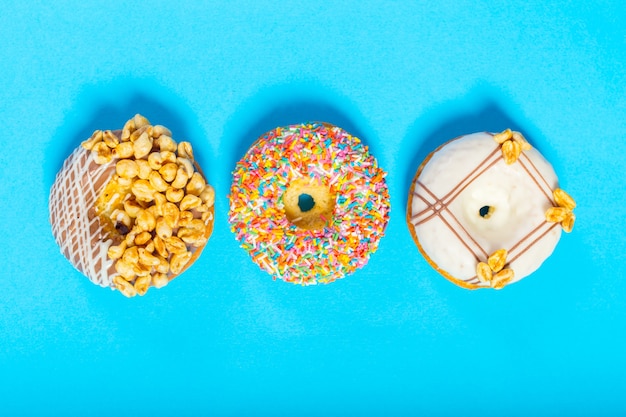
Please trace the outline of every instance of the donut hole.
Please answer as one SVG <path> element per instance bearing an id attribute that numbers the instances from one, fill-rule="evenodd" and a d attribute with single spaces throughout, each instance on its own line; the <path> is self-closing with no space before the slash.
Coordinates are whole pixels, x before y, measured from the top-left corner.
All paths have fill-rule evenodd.
<path id="1" fill-rule="evenodd" d="M 298 206 L 301 212 L 307 212 L 313 209 L 315 205 L 315 201 L 311 195 L 304 193 L 303 193 L 298 196 Z"/>
<path id="2" fill-rule="evenodd" d="M 300 228 L 310 230 L 316 230 L 323 229 L 332 219 L 335 204 L 335 200 L 329 188 L 325 185 L 312 183 L 312 179 L 297 179 L 289 184 L 283 196 L 283 202 L 286 217 L 291 223 Z"/>
<path id="3" fill-rule="evenodd" d="M 485 219 L 489 219 L 492 215 L 495 210 L 495 208 L 493 206 L 485 205 L 479 209 L 479 216 Z"/>

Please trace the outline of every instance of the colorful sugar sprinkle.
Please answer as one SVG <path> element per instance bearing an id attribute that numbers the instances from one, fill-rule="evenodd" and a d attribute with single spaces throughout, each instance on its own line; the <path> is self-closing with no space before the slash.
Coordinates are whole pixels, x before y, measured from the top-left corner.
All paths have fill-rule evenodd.
<path id="1" fill-rule="evenodd" d="M 390 206 L 388 189 L 385 180 L 386 174 L 377 164 L 376 160 L 359 140 L 338 127 L 320 123 L 310 123 L 274 129 L 262 136 L 236 165 L 230 195 L 230 212 L 229 219 L 233 233 L 255 263 L 274 277 L 292 283 L 306 285 L 331 282 L 353 272 L 367 263 L 370 255 L 375 252 L 389 219 Z M 288 220 L 284 210 L 283 195 L 291 181 L 298 178 L 311 178 L 327 186 L 336 198 L 333 218 L 322 230 L 307 230 L 299 228 Z"/>

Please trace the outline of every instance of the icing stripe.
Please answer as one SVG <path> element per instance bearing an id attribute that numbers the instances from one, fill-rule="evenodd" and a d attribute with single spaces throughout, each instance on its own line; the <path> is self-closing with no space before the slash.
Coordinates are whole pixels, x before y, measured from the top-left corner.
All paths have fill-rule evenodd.
<path id="1" fill-rule="evenodd" d="M 488 256 L 487 252 L 473 239 L 471 235 L 458 220 L 454 214 L 448 209 L 448 205 L 440 201 L 432 191 L 427 188 L 424 184 L 418 181 L 416 187 L 418 185 L 431 197 L 436 201 L 434 203 L 430 203 L 420 194 L 420 198 L 428 204 L 430 204 L 433 211 L 432 215 L 416 223 L 415 226 L 421 225 L 434 216 L 439 216 L 443 222 L 457 237 L 461 242 L 474 256 L 479 263 L 483 258 Z M 454 228 L 444 216 L 444 214 L 451 218 L 452 222 L 456 223 Z M 461 236 L 462 234 L 465 238 Z"/>
<path id="2" fill-rule="evenodd" d="M 541 174 L 536 167 L 528 157 L 522 153 L 518 159 L 518 161 L 534 182 L 547 198 L 551 205 L 556 205 L 552 197 L 552 189 L 547 182 L 547 181 Z M 525 162 L 529 164 L 535 174 L 534 176 L 526 165 Z"/>
<path id="3" fill-rule="evenodd" d="M 459 194 L 477 178 L 481 176 L 486 171 L 503 159 L 499 155 L 499 148 L 497 148 L 482 161 L 481 161 L 477 167 L 468 174 L 447 194 L 439 200 L 443 205 L 447 207 Z M 412 216 L 417 217 L 433 209 L 430 207 Z"/>
<path id="4" fill-rule="evenodd" d="M 89 212 L 115 168 L 114 164 L 99 165 L 94 162 L 89 151 L 79 147 L 66 159 L 51 189 L 49 206 L 50 212 L 50 221 L 55 239 L 64 255 L 78 270 L 84 274 L 93 282 L 104 287 L 111 286 L 110 271 L 114 265 L 107 257 L 107 251 L 112 241 L 102 239 L 99 218 Z"/>

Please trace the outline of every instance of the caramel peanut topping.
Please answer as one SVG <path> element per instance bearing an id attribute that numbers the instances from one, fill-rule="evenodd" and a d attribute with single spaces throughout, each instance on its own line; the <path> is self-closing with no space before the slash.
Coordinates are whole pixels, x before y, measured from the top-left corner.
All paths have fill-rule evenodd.
<path id="1" fill-rule="evenodd" d="M 116 243 L 109 248 L 107 255 L 112 260 L 117 274 L 113 278 L 113 286 L 127 297 L 145 294 L 151 286 L 161 288 L 187 267 L 195 251 L 207 242 L 207 231 L 213 218 L 211 209 L 214 201 L 214 190 L 195 168 L 193 149 L 189 142 L 175 142 L 168 129 L 159 125 L 152 126 L 144 116 L 137 115 L 126 122 L 119 136 L 111 131 L 95 131 L 91 137 L 82 143 L 82 147 L 90 151 L 95 162 L 99 164 L 115 163 L 115 173 L 96 203 L 98 215 L 109 225 L 107 229 Z"/>
<path id="2" fill-rule="evenodd" d="M 477 276 L 482 283 L 488 284 L 495 289 L 501 289 L 509 283 L 514 277 L 514 271 L 509 268 L 505 268 L 506 264 L 507 251 L 504 249 L 499 249 L 492 254 L 487 260 L 487 262 L 479 262 L 476 270 Z"/>
<path id="3" fill-rule="evenodd" d="M 566 233 L 570 233 L 573 229 L 575 221 L 575 217 L 573 210 L 576 206 L 574 199 L 562 189 L 558 188 L 553 191 L 553 195 L 556 205 L 556 206 L 548 209 L 545 214 L 546 221 L 551 222 L 560 223 L 563 229 Z"/>
<path id="4" fill-rule="evenodd" d="M 493 135 L 493 138 L 495 142 L 501 145 L 502 154 L 506 164 L 510 165 L 517 161 L 522 151 L 531 149 L 531 145 L 526 140 L 520 132 L 511 131 L 509 128 L 504 131 Z"/>

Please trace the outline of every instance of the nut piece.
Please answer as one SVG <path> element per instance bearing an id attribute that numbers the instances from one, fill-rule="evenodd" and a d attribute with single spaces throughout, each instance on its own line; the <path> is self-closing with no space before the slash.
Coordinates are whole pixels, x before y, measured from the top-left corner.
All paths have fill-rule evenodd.
<path id="1" fill-rule="evenodd" d="M 132 218 L 136 218 L 139 211 L 143 209 L 141 205 L 136 201 L 131 199 L 124 201 L 124 211 Z"/>
<path id="2" fill-rule="evenodd" d="M 178 155 L 183 158 L 189 159 L 189 160 L 193 161 L 194 157 L 193 156 L 193 152 L 192 147 L 190 143 L 186 141 L 183 141 L 178 144 Z"/>
<path id="3" fill-rule="evenodd" d="M 174 187 L 169 187 L 166 191 L 166 199 L 172 203 L 176 203 L 180 201 L 184 196 L 184 192 L 182 189 L 172 188 Z"/>
<path id="4" fill-rule="evenodd" d="M 209 211 L 205 212 L 203 212 L 201 217 L 202 221 L 206 223 L 212 220 L 213 218 L 213 213 L 212 213 Z"/>
<path id="5" fill-rule="evenodd" d="M 141 210 L 137 216 L 135 224 L 140 230 L 150 232 L 154 230 L 156 225 L 156 220 L 154 215 L 148 210 Z"/>
<path id="6" fill-rule="evenodd" d="M 174 236 L 164 239 L 165 246 L 168 252 L 175 254 L 181 254 L 187 251 L 185 243 L 179 238 Z"/>
<path id="7" fill-rule="evenodd" d="M 532 149 L 532 147 L 526 140 L 520 132 L 512 132 L 512 140 L 516 142 L 520 145 L 522 151 L 523 150 L 528 150 Z"/>
<path id="8" fill-rule="evenodd" d="M 189 211 L 185 211 L 181 210 L 180 213 L 180 221 L 184 222 L 188 220 L 192 220 L 194 218 L 194 214 L 193 213 Z"/>
<path id="9" fill-rule="evenodd" d="M 147 160 L 140 159 L 135 161 L 138 166 L 139 170 L 138 177 L 141 179 L 148 179 L 150 174 L 152 171 L 149 164 Z"/>
<path id="10" fill-rule="evenodd" d="M 147 133 L 149 137 L 150 135 L 149 126 L 144 126 L 140 127 L 136 127 L 138 128 L 130 134 L 129 141 L 134 142 L 139 139 L 139 138 L 142 134 Z"/>
<path id="11" fill-rule="evenodd" d="M 122 261 L 129 265 L 136 265 L 138 262 L 139 258 L 138 251 L 138 247 L 134 246 L 133 246 L 126 249 L 122 257 Z"/>
<path id="12" fill-rule="evenodd" d="M 179 228 L 184 228 L 197 231 L 202 231 L 200 232 L 204 233 L 206 227 L 204 222 L 199 219 L 192 218 L 188 219 L 181 219 L 179 222 Z"/>
<path id="13" fill-rule="evenodd" d="M 178 169 L 178 165 L 175 163 L 169 162 L 165 164 L 159 169 L 159 172 L 164 180 L 170 183 L 176 178 L 177 173 Z"/>
<path id="14" fill-rule="evenodd" d="M 140 233 L 135 237 L 134 243 L 139 246 L 143 246 L 148 244 L 152 238 L 152 234 L 146 231 L 144 231 Z"/>
<path id="15" fill-rule="evenodd" d="M 558 188 L 553 191 L 553 196 L 558 206 L 562 207 L 571 211 L 577 206 L 573 198 L 563 190 Z"/>
<path id="16" fill-rule="evenodd" d="M 206 182 L 202 176 L 199 172 L 194 172 L 187 184 L 186 189 L 187 194 L 191 194 L 197 196 L 199 196 L 206 186 Z"/>
<path id="17" fill-rule="evenodd" d="M 177 145 L 175 141 L 171 138 L 171 133 L 169 134 L 164 134 L 160 136 L 159 137 L 159 147 L 161 152 L 167 151 L 172 152 L 172 153 L 177 151 Z"/>
<path id="18" fill-rule="evenodd" d="M 185 267 L 192 257 L 192 253 L 188 251 L 184 251 L 186 252 L 174 253 L 170 260 L 170 269 L 173 275 L 177 275 L 181 273 Z"/>
<path id="19" fill-rule="evenodd" d="M 501 289 L 509 283 L 514 277 L 514 273 L 512 269 L 506 269 L 502 270 L 493 276 L 491 283 L 492 288 L 497 289 Z"/>
<path id="20" fill-rule="evenodd" d="M 204 230 L 196 230 L 188 228 L 179 228 L 178 233 L 177 231 L 177 236 L 187 244 L 193 246 L 198 247 L 206 242 L 206 238 L 204 238 Z"/>
<path id="21" fill-rule="evenodd" d="M 157 235 L 160 239 L 165 239 L 172 236 L 173 232 L 172 227 L 165 221 L 164 217 L 159 217 L 156 222 L 156 226 L 155 230 Z M 158 247 L 157 250 L 158 252 Z"/>
<path id="22" fill-rule="evenodd" d="M 134 152 L 132 143 L 128 142 L 123 142 L 119 144 L 112 151 L 113 156 L 118 159 L 122 159 L 129 158 L 133 155 Z"/>
<path id="23" fill-rule="evenodd" d="M 113 279 L 113 283 L 116 288 L 125 296 L 129 298 L 133 297 L 137 295 L 137 291 L 133 285 L 119 276 L 115 276 Z"/>
<path id="24" fill-rule="evenodd" d="M 195 170 L 192 162 L 190 159 L 182 157 L 178 157 L 177 159 L 177 163 L 182 167 L 185 169 L 188 179 L 192 176 Z M 178 187 L 181 188 L 183 187 Z"/>
<path id="25" fill-rule="evenodd" d="M 566 233 L 570 233 L 573 229 L 573 228 L 575 221 L 575 215 L 571 212 L 569 212 L 565 219 L 561 222 L 561 225 Z"/>
<path id="26" fill-rule="evenodd" d="M 123 260 L 118 260 L 115 264 L 114 266 L 117 273 L 119 273 L 122 278 L 128 281 L 134 279 L 136 274 L 135 273 L 133 268 L 131 264 L 128 263 Z"/>
<path id="27" fill-rule="evenodd" d="M 168 189 L 169 185 L 161 176 L 158 171 L 152 171 L 150 174 L 148 180 L 149 178 L 150 183 L 155 190 L 159 192 L 164 192 Z"/>
<path id="28" fill-rule="evenodd" d="M 158 288 L 162 288 L 168 284 L 169 283 L 169 279 L 165 273 L 157 273 L 153 275 L 152 279 L 152 283 L 154 287 Z"/>
<path id="29" fill-rule="evenodd" d="M 200 197 L 204 204 L 206 204 L 208 208 L 212 207 L 214 205 L 215 193 L 214 188 L 211 186 L 207 184 L 203 190 L 200 194 Z"/>
<path id="30" fill-rule="evenodd" d="M 130 179 L 134 178 L 138 175 L 139 171 L 138 165 L 135 161 L 128 159 L 120 159 L 116 164 L 116 173 L 121 177 Z"/>
<path id="31" fill-rule="evenodd" d="M 145 126 L 149 126 L 149 122 L 148 119 L 143 116 L 139 114 L 136 114 L 133 118 L 134 125 L 136 129 L 139 129 Z"/>
<path id="32" fill-rule="evenodd" d="M 547 222 L 561 222 L 565 220 L 571 211 L 565 208 L 561 207 L 551 207 L 546 211 L 545 215 Z"/>
<path id="33" fill-rule="evenodd" d="M 506 263 L 507 252 L 505 249 L 501 249 L 494 252 L 488 259 L 488 264 L 492 271 L 496 273 L 502 270 L 502 269 Z"/>
<path id="34" fill-rule="evenodd" d="M 202 204 L 202 200 L 198 197 L 194 195 L 189 194 L 184 196 L 179 205 L 180 210 L 183 211 L 190 210 L 198 207 Z"/>
<path id="35" fill-rule="evenodd" d="M 114 245 L 110 246 L 107 252 L 108 257 L 113 260 L 118 260 L 116 259 L 122 258 L 121 257 L 126 249 L 126 244 L 123 240 L 120 245 Z"/>
<path id="36" fill-rule="evenodd" d="M 492 278 L 492 273 L 491 269 L 488 264 L 483 262 L 479 262 L 477 266 L 477 276 L 482 283 L 487 283 L 491 282 Z"/>
<path id="37" fill-rule="evenodd" d="M 81 145 L 84 149 L 88 150 L 92 150 L 95 144 L 100 143 L 103 139 L 103 133 L 101 130 L 97 130 L 93 132 L 92 136 L 88 139 L 82 142 Z"/>
<path id="38" fill-rule="evenodd" d="M 153 195 L 155 191 L 149 181 L 145 179 L 141 179 L 136 181 L 135 182 L 131 189 L 132 192 L 135 196 L 137 200 L 146 202 L 150 202 L 154 200 Z"/>
<path id="39" fill-rule="evenodd" d="M 162 238 L 158 236 L 155 236 L 153 240 L 154 246 L 156 251 L 161 257 L 166 259 L 169 257 L 169 253 L 168 253 L 164 242 Z M 157 222 L 157 231 L 158 229 L 158 220 Z"/>
<path id="40" fill-rule="evenodd" d="M 111 161 L 113 156 L 110 148 L 103 142 L 98 142 L 93 146 L 92 150 L 92 155 L 93 159 L 97 164 L 102 165 L 107 163 Z"/>
<path id="41" fill-rule="evenodd" d="M 148 132 L 143 132 L 138 139 L 133 142 L 134 155 L 136 159 L 140 159 L 146 156 L 150 153 L 153 143 L 153 139 L 146 133 Z"/>
<path id="42" fill-rule="evenodd" d="M 511 129 L 506 129 L 505 131 L 493 135 L 493 139 L 499 144 L 503 144 L 506 141 L 512 138 L 512 133 Z"/>
<path id="43" fill-rule="evenodd" d="M 502 145 L 502 154 L 506 164 L 510 165 L 516 162 L 521 153 L 521 146 L 518 142 L 511 140 L 506 140 Z"/>
<path id="44" fill-rule="evenodd" d="M 157 273 L 167 274 L 169 272 L 169 268 L 170 266 L 168 260 L 163 257 L 159 256 L 158 257 L 159 261 L 159 265 L 155 266 L 154 268 Z"/>
<path id="45" fill-rule="evenodd" d="M 159 259 L 155 256 L 151 254 L 146 250 L 142 248 L 141 247 L 138 251 L 139 255 L 139 263 L 146 266 L 156 266 L 160 263 Z"/>
<path id="46" fill-rule="evenodd" d="M 167 128 L 161 125 L 154 125 L 153 128 L 153 135 L 156 139 L 157 138 L 161 137 L 162 135 L 166 135 L 171 137 L 171 131 Z"/>
<path id="47" fill-rule="evenodd" d="M 166 224 L 172 229 L 178 228 L 178 224 L 180 217 L 180 211 L 178 207 L 174 203 L 168 202 L 163 205 L 162 209 L 163 213 L 163 218 Z"/>
<path id="48" fill-rule="evenodd" d="M 115 134 L 110 130 L 107 130 L 103 132 L 103 141 L 109 148 L 113 149 L 120 143 L 119 140 Z"/>
<path id="49" fill-rule="evenodd" d="M 172 187 L 179 189 L 183 189 L 187 183 L 189 177 L 186 171 L 183 167 L 179 167 L 177 170 L 176 176 L 173 182 L 171 183 Z"/>
<path id="50" fill-rule="evenodd" d="M 148 161 L 149 165 L 152 170 L 156 171 L 160 170 L 163 164 L 163 160 L 162 156 L 160 152 L 152 152 L 148 157 Z"/>
<path id="51" fill-rule="evenodd" d="M 135 282 L 134 287 L 137 293 L 141 296 L 145 295 L 150 287 L 151 281 L 151 277 L 150 275 L 146 275 L 144 276 L 138 277 Z"/>
<path id="52" fill-rule="evenodd" d="M 125 124 L 122 130 L 121 138 L 122 142 L 130 140 L 130 134 L 136 130 L 135 122 L 134 119 L 129 119 Z"/>
<path id="53" fill-rule="evenodd" d="M 177 162 L 177 157 L 175 153 L 176 152 L 168 151 L 161 151 L 161 152 L 162 157 L 164 165 L 166 163 L 172 163 L 176 164 Z"/>
<path id="54" fill-rule="evenodd" d="M 156 209 L 156 213 L 157 217 L 158 217 L 162 216 L 163 212 L 162 211 L 163 203 L 164 205 L 167 201 L 167 200 L 164 194 L 157 192 L 156 191 L 153 195 L 154 200 Z"/>

